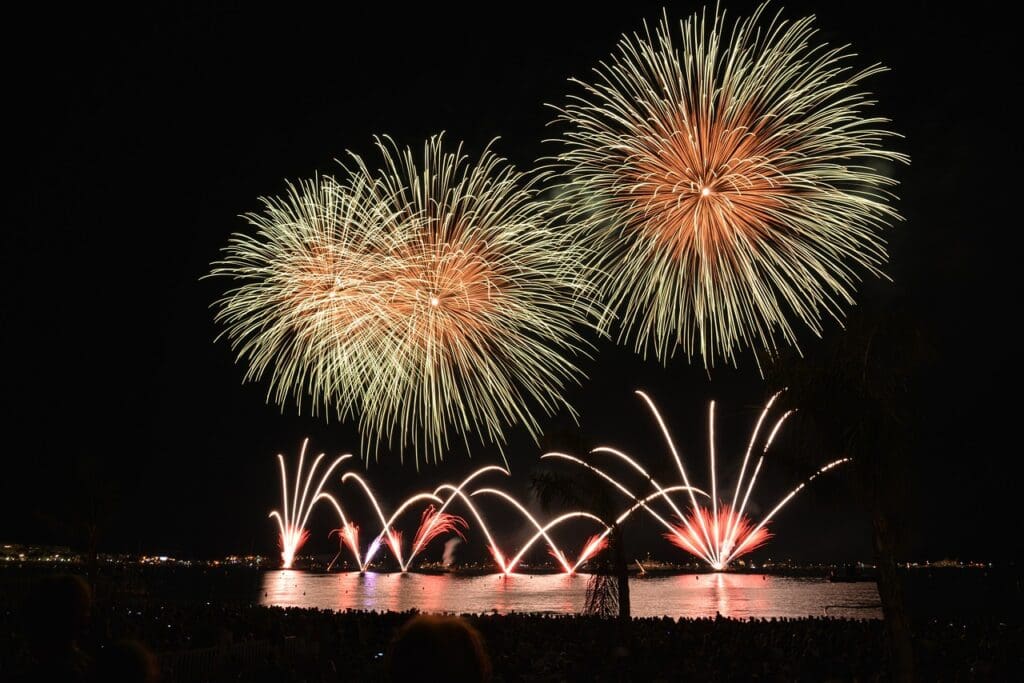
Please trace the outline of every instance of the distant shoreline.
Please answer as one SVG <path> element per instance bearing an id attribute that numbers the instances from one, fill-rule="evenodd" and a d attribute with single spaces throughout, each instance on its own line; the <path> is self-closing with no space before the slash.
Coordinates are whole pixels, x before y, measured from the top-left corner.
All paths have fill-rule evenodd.
<path id="1" fill-rule="evenodd" d="M 724 571 L 703 570 L 674 567 L 648 568 L 643 572 L 634 567 L 629 570 L 630 579 L 642 580 L 656 577 L 701 575 L 713 576 L 717 574 L 736 575 L 768 576 L 792 578 L 826 579 L 836 582 L 848 582 L 875 581 L 874 569 L 855 575 L 829 575 L 827 571 L 819 569 L 784 569 L 774 568 L 769 570 L 731 569 Z M 413 569 L 406 573 L 432 575 L 450 575 L 458 577 L 470 577 L 502 574 L 492 567 L 484 568 L 470 568 L 440 569 L 427 567 Z M 289 570 L 262 567 L 260 571 L 299 571 L 311 574 L 323 574 L 356 573 L 355 569 L 335 569 L 330 571 L 320 568 L 309 568 L 300 567 Z M 553 568 L 527 568 L 513 572 L 512 576 L 543 575 L 555 575 L 563 573 Z M 365 573 L 382 574 L 399 574 L 403 572 L 385 569 L 378 570 L 370 569 Z M 579 571 L 579 575 L 590 575 L 588 571 Z"/>

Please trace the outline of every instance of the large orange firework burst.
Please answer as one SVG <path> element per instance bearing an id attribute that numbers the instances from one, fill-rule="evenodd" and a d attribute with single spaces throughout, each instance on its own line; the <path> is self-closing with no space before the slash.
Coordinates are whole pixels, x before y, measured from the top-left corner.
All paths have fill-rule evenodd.
<path id="1" fill-rule="evenodd" d="M 722 15 L 694 15 L 681 24 L 677 40 L 665 16 L 654 30 L 623 37 L 613 58 L 595 69 L 595 82 L 578 82 L 585 91 L 560 109 L 564 148 L 553 164 L 564 176 L 563 195 L 565 214 L 583 242 L 597 246 L 605 311 L 601 326 L 666 362 L 681 345 L 688 357 L 699 354 L 707 367 L 719 357 L 734 363 L 736 352 L 748 346 L 773 350 L 779 338 L 795 345 L 797 319 L 818 335 L 824 316 L 840 317 L 862 272 L 877 274 L 888 257 L 881 231 L 899 216 L 889 203 L 894 180 L 884 173 L 893 162 L 907 162 L 907 157 L 882 146 L 896 135 L 885 129 L 886 120 L 869 114 L 872 99 L 859 88 L 863 80 L 883 70 L 879 65 L 854 71 L 849 51 L 811 43 L 816 32 L 809 17 L 790 23 L 777 18 L 760 28 L 764 6 L 747 19 L 728 24 Z"/>
<path id="2" fill-rule="evenodd" d="M 234 235 L 212 274 L 233 278 L 238 284 L 220 301 L 217 316 L 240 359 L 248 362 L 247 380 L 269 379 L 269 399 L 279 404 L 311 402 L 313 412 L 331 412 L 343 419 L 358 416 L 367 456 L 381 444 L 437 459 L 445 451 L 450 436 L 467 443 L 472 434 L 485 443 L 503 443 L 505 427 L 520 423 L 535 437 L 539 431 L 536 413 L 550 414 L 566 405 L 562 395 L 565 385 L 581 377 L 571 358 L 585 347 L 580 335 L 589 304 L 588 291 L 579 279 L 584 247 L 553 227 L 549 204 L 537 196 L 538 176 L 519 173 L 488 149 L 473 163 L 460 150 L 444 152 L 440 136 L 426 142 L 421 159 L 387 139 L 377 142 L 384 161 L 381 170 L 372 170 L 357 155 L 341 180 L 323 176 L 290 187 L 286 198 L 264 199 L 264 212 L 246 216 L 257 232 Z"/>

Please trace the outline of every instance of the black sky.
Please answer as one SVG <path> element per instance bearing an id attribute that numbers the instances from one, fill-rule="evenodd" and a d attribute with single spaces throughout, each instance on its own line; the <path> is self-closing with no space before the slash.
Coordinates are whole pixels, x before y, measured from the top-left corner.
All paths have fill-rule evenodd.
<path id="1" fill-rule="evenodd" d="M 200 556 L 273 548 L 273 533 L 265 513 L 278 502 L 274 453 L 293 453 L 308 434 L 318 452 L 343 453 L 359 447 L 355 430 L 265 405 L 263 385 L 244 385 L 208 309 L 224 284 L 200 278 L 261 195 L 279 193 L 285 181 L 331 170 L 348 149 L 373 158 L 372 135 L 386 133 L 411 146 L 442 130 L 473 152 L 500 135 L 496 150 L 524 169 L 548 151 L 550 103 L 562 102 L 571 76 L 583 76 L 612 50 L 619 35 L 659 16 L 661 4 L 631 2 L 607 11 L 586 3 L 460 9 L 429 3 L 414 11 L 388 3 L 313 9 L 170 11 L 48 13 L 11 21 L 5 64 L 9 187 L 3 243 L 4 472 L 0 477 L 0 542 L 82 542 L 73 521 L 93 490 L 102 491 L 109 517 L 103 528 L 102 548 Z M 854 45 L 863 66 L 878 60 L 893 70 L 869 82 L 913 162 L 899 171 L 902 223 L 892 234 L 892 283 L 869 283 L 865 295 L 883 300 L 897 292 L 935 353 L 915 382 L 912 479 L 901 520 L 909 558 L 1013 556 L 1018 509 L 1009 470 L 1020 456 L 1015 434 L 1017 172 L 1021 149 L 1012 17 L 981 9 L 951 13 L 939 2 L 795 3 L 783 6 L 789 19 L 816 12 L 823 40 Z M 584 365 L 592 379 L 573 394 L 586 444 L 615 443 L 653 463 L 667 457 L 632 389 L 645 387 L 660 401 L 698 473 L 704 466 L 706 400 L 718 399 L 723 457 L 733 457 L 769 390 L 752 364 L 705 374 L 679 357 L 666 368 L 603 342 L 594 361 Z M 839 475 L 796 502 L 778 522 L 769 554 L 811 559 L 865 559 L 871 554 L 863 512 Z M 393 498 L 421 485 L 414 470 L 391 459 L 371 466 L 371 478 Z M 460 452 L 418 474 L 432 485 L 496 460 L 494 450 L 477 449 L 471 462 Z M 508 453 L 518 489 L 541 451 L 515 431 Z M 761 491 L 765 505 L 795 476 L 782 457 Z M 636 542 L 666 557 L 674 554 L 649 525 L 638 525 Z M 328 515 L 316 521 L 314 547 L 327 548 Z M 700 5 L 672 2 L 668 15 L 681 19 Z M 731 13 L 748 13 L 750 2 L 725 3 Z M 810 348 L 818 342 L 806 332 L 800 342 Z"/>

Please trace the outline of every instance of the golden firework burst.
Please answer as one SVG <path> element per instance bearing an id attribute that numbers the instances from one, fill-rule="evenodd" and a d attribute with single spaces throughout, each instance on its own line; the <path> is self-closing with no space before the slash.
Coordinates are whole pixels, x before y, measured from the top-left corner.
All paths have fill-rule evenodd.
<path id="1" fill-rule="evenodd" d="M 549 204 L 537 195 L 540 176 L 520 174 L 488 148 L 473 164 L 461 150 L 445 152 L 439 135 L 426 142 L 421 160 L 389 139 L 377 140 L 384 164 L 376 171 L 355 155 L 342 180 L 322 176 L 290 187 L 284 199 L 264 199 L 264 212 L 246 216 L 257 232 L 234 235 L 212 274 L 239 282 L 219 303 L 217 316 L 239 357 L 248 364 L 247 380 L 269 379 L 269 399 L 279 404 L 311 402 L 313 412 L 332 412 L 342 418 L 357 416 L 368 455 L 382 443 L 437 459 L 452 436 L 467 443 L 472 434 L 485 443 L 503 444 L 506 427 L 522 424 L 533 437 L 540 433 L 536 413 L 549 414 L 566 405 L 562 389 L 582 376 L 571 358 L 586 349 L 582 337 L 591 295 L 579 275 L 585 259 L 584 247 L 554 226 Z"/>
<path id="2" fill-rule="evenodd" d="M 594 82 L 576 81 L 584 90 L 559 109 L 563 149 L 550 166 L 563 176 L 562 211 L 581 241 L 596 246 L 604 311 L 600 327 L 665 362 L 681 347 L 689 357 L 699 354 L 708 367 L 719 357 L 734 363 L 741 348 L 774 349 L 779 339 L 796 344 L 795 320 L 820 333 L 825 315 L 840 319 L 863 272 L 879 275 L 887 257 L 882 230 L 900 217 L 892 207 L 890 165 L 909 161 L 906 156 L 882 146 L 896 135 L 885 128 L 886 119 L 870 115 L 871 97 L 861 90 L 861 81 L 885 69 L 878 65 L 855 71 L 848 50 L 814 44 L 813 17 L 787 22 L 777 16 L 762 27 L 763 5 L 750 18 L 731 23 L 722 15 L 696 14 L 680 24 L 678 41 L 665 15 L 654 30 L 623 37 L 613 58 L 596 68 Z"/>

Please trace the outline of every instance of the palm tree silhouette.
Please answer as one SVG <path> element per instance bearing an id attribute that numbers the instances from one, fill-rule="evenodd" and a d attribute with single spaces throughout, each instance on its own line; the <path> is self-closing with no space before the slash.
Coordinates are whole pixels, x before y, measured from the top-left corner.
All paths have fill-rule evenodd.
<path id="1" fill-rule="evenodd" d="M 544 511 L 549 511 L 555 507 L 590 511 L 609 523 L 612 530 L 608 537 L 608 551 L 590 561 L 598 576 L 611 574 L 616 578 L 615 589 L 619 620 L 624 626 L 630 621 L 630 601 L 628 565 L 625 552 L 625 541 L 622 525 L 613 522 L 621 510 L 621 501 L 612 499 L 608 486 L 589 470 L 575 470 L 567 472 L 538 465 L 530 474 L 530 488 Z M 583 453 L 590 449 L 584 445 L 577 426 L 562 423 L 546 430 L 543 446 L 553 446 L 569 452 Z M 607 585 L 597 585 L 603 580 L 597 579 L 593 588 L 603 595 L 603 602 L 610 600 Z"/>
<path id="2" fill-rule="evenodd" d="M 799 409 L 795 416 L 801 421 L 800 428 L 791 430 L 803 440 L 798 449 L 818 459 L 823 454 L 852 457 L 855 487 L 871 516 L 874 555 L 878 570 L 878 587 L 894 669 L 894 680 L 912 681 L 914 669 L 911 634 L 896 566 L 898 539 L 895 508 L 906 495 L 905 479 L 902 473 L 906 466 L 910 436 L 909 419 L 911 385 L 914 373 L 928 355 L 917 329 L 913 328 L 898 301 L 889 301 L 884 309 L 860 307 L 848 318 L 843 332 L 829 335 L 811 348 L 805 348 L 803 358 L 796 352 L 786 352 L 767 367 L 767 378 L 779 386 L 788 386 L 787 396 Z"/>

